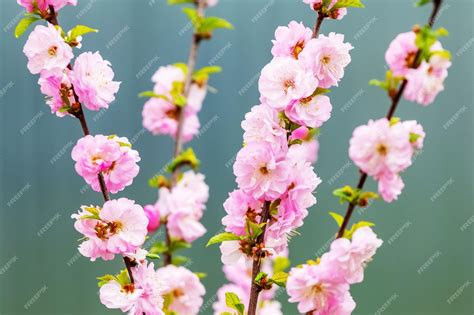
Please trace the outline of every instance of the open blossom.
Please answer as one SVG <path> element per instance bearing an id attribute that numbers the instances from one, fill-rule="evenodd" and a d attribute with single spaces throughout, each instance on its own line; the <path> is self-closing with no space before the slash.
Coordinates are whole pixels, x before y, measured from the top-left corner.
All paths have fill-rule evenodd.
<path id="1" fill-rule="evenodd" d="M 147 234 L 147 228 L 148 220 L 141 206 L 126 198 L 121 198 L 116 200 L 112 200 L 105 202 L 102 208 L 83 206 L 80 212 L 71 216 L 76 220 L 75 225 L 76 230 L 84 235 L 87 239 L 79 245 L 79 250 L 84 257 L 89 257 L 93 261 L 99 257 L 105 260 L 113 259 L 114 254 L 122 254 L 131 253 L 138 249 L 143 243 Z"/>
<path id="2" fill-rule="evenodd" d="M 371 261 L 377 249 L 382 245 L 383 241 L 379 239 L 370 227 L 362 227 L 356 230 L 351 240 L 344 238 L 339 238 L 333 241 L 330 248 L 330 251 L 322 256 L 321 261 L 322 264 L 329 264 L 340 271 L 341 280 L 345 281 L 350 284 L 359 283 L 363 281 L 364 275 L 364 269 L 367 263 Z"/>
<path id="3" fill-rule="evenodd" d="M 290 159 L 306 161 L 312 164 L 316 162 L 318 157 L 319 147 L 319 142 L 315 138 L 310 140 L 306 140 L 299 144 L 293 144 L 289 149 L 288 154 L 288 158 Z"/>
<path id="4" fill-rule="evenodd" d="M 69 105 L 63 101 L 63 96 L 69 100 L 69 104 L 75 103 L 73 92 L 71 88 L 71 84 L 68 75 L 68 70 L 63 71 L 59 71 L 53 72 L 45 71 L 41 72 L 38 82 L 41 91 L 46 97 L 46 102 L 49 106 L 52 113 L 55 113 L 59 117 L 67 116 L 67 112 L 60 111 L 65 108 Z"/>
<path id="5" fill-rule="evenodd" d="M 237 155 L 234 165 L 234 172 L 239 188 L 250 194 L 256 199 L 274 200 L 281 196 L 286 190 L 288 183 L 288 179 L 290 170 L 287 161 L 279 159 L 268 143 L 263 143 L 251 142 L 243 147 Z"/>
<path id="6" fill-rule="evenodd" d="M 28 63 L 27 67 L 32 74 L 36 74 L 42 71 L 61 71 L 67 67 L 73 57 L 72 47 L 65 43 L 58 30 L 53 25 L 48 23 L 48 26 L 37 25 L 30 34 L 23 49 L 24 54 L 28 57 Z"/>
<path id="7" fill-rule="evenodd" d="M 389 202 L 396 200 L 401 193 L 404 187 L 404 183 L 402 179 L 399 174 L 395 174 L 387 172 L 377 177 L 378 183 L 378 191 L 384 200 L 384 201 Z"/>
<path id="8" fill-rule="evenodd" d="M 321 127 L 323 123 L 330 119 L 332 108 L 329 97 L 325 95 L 318 95 L 312 97 L 304 98 L 296 101 L 286 108 L 285 113 L 289 119 L 298 124 L 313 128 L 317 128 Z"/>
<path id="9" fill-rule="evenodd" d="M 55 11 L 57 11 L 67 5 L 71 5 L 75 6 L 77 4 L 77 0 L 17 0 L 17 3 L 22 6 L 29 12 L 33 12 L 35 8 L 35 4 L 39 10 L 43 12 L 47 10 L 50 5 L 54 6 Z"/>
<path id="10" fill-rule="evenodd" d="M 318 85 L 318 81 L 311 72 L 306 70 L 299 61 L 289 57 L 276 57 L 262 69 L 261 75 L 259 81 L 259 89 L 263 101 L 274 108 L 279 110 L 283 109 L 293 101 L 306 97 L 312 94 Z"/>
<path id="11" fill-rule="evenodd" d="M 310 312 L 314 315 L 350 315 L 355 307 L 355 303 L 349 293 L 349 283 L 338 281 L 338 270 L 333 266 L 321 263 L 316 265 L 304 265 L 300 268 L 292 268 L 289 274 L 286 287 L 287 292 L 290 297 L 288 302 L 298 303 L 298 311 L 304 314 Z"/>
<path id="12" fill-rule="evenodd" d="M 177 106 L 166 100 L 158 98 L 150 98 L 145 104 L 142 112 L 143 122 L 143 126 L 148 130 L 155 135 L 161 134 L 164 135 L 168 135 L 175 138 L 178 130 L 178 122 L 179 114 Z M 188 141 L 192 139 L 192 137 L 198 133 L 200 125 L 199 120 L 196 114 L 188 109 L 187 105 L 185 108 L 185 116 L 183 128 L 183 140 Z"/>
<path id="13" fill-rule="evenodd" d="M 246 193 L 241 190 L 234 190 L 229 196 L 224 203 L 224 208 L 227 214 L 222 220 L 222 224 L 224 225 L 227 232 L 230 232 L 236 235 L 242 236 L 246 234 L 246 217 L 253 217 L 257 218 L 261 210 L 263 203 L 256 200 Z"/>
<path id="14" fill-rule="evenodd" d="M 101 303 L 110 309 L 120 309 L 124 312 L 129 312 L 130 315 L 140 315 L 144 314 L 151 315 L 164 315 L 163 309 L 164 301 L 163 296 L 167 288 L 167 284 L 155 272 L 153 262 L 148 265 L 144 264 L 131 268 L 134 279 L 134 283 L 120 283 L 116 280 L 112 280 L 102 286 L 99 292 Z"/>
<path id="15" fill-rule="evenodd" d="M 411 121 L 405 121 L 401 122 L 403 126 L 407 129 L 410 134 L 410 141 L 414 149 L 418 150 L 422 149 L 424 141 L 424 139 L 426 135 L 422 126 L 418 122 L 414 120 L 409 120 Z"/>
<path id="16" fill-rule="evenodd" d="M 109 104 L 115 100 L 115 94 L 119 91 L 120 82 L 113 81 L 114 73 L 109 62 L 103 59 L 99 52 L 92 53 L 90 52 L 84 52 L 75 59 L 73 70 L 71 73 L 71 79 L 80 102 L 90 110 L 96 111 L 102 108 L 108 108 Z"/>
<path id="17" fill-rule="evenodd" d="M 414 63 L 418 48 L 415 43 L 416 35 L 414 32 L 406 32 L 398 35 L 390 44 L 388 49 L 385 54 L 385 59 L 391 70 L 395 76 L 405 76 L 408 71 Z"/>
<path id="18" fill-rule="evenodd" d="M 344 42 L 344 35 L 331 32 L 328 36 L 320 35 L 317 39 L 313 39 L 308 42 L 305 48 L 301 53 L 299 57 L 304 66 L 312 71 L 319 81 L 319 87 L 326 88 L 337 85 L 344 75 L 344 68 L 350 63 L 351 59 L 349 52 L 354 47 L 350 44 Z"/>
<path id="19" fill-rule="evenodd" d="M 264 104 L 253 106 L 250 112 L 245 115 L 245 119 L 241 124 L 244 131 L 243 139 L 245 143 L 256 142 L 266 142 L 271 144 L 273 149 L 279 151 L 286 151 L 288 146 L 286 130 L 281 126 L 280 119 L 277 111 L 273 108 Z"/>
<path id="20" fill-rule="evenodd" d="M 349 155 L 356 165 L 370 176 L 379 176 L 386 172 L 391 173 L 398 173 L 404 170 L 411 165 L 411 158 L 413 153 L 413 149 L 409 141 L 410 136 L 408 130 L 402 124 L 398 123 L 392 126 L 385 117 L 376 121 L 370 120 L 368 125 L 363 125 L 356 128 L 350 141 Z"/>
<path id="21" fill-rule="evenodd" d="M 176 312 L 177 314 L 188 315 L 197 315 L 203 302 L 203 297 L 205 294 L 205 288 L 201 283 L 197 275 L 185 268 L 180 266 L 168 265 L 157 270 L 157 278 L 168 285 L 168 287 L 164 293 L 172 297 L 171 303 L 168 307 L 168 310 Z"/>
<path id="22" fill-rule="evenodd" d="M 233 265 L 239 262 L 240 259 L 244 259 L 245 255 L 243 253 L 240 249 L 240 246 L 239 241 L 224 241 L 220 246 L 221 256 L 221 260 L 224 265 Z"/>
<path id="23" fill-rule="evenodd" d="M 98 135 L 94 136 L 88 135 L 79 139 L 71 154 L 74 161 L 76 162 L 75 167 L 77 173 L 83 177 L 88 184 L 96 191 L 100 191 L 100 186 L 97 174 L 102 173 L 106 186 L 111 193 L 115 193 L 122 190 L 133 182 L 134 177 L 138 174 L 139 170 L 137 163 L 140 159 L 137 151 L 132 150 L 128 139 L 122 137 Z"/>
<path id="24" fill-rule="evenodd" d="M 303 23 L 299 23 L 295 21 L 291 21 L 287 26 L 280 26 L 276 29 L 275 34 L 275 40 L 272 40 L 273 46 L 271 52 L 274 57 L 292 57 L 298 60 L 298 55 L 303 49 L 306 43 L 311 39 L 312 35 L 312 30 L 304 26 Z"/>
<path id="25" fill-rule="evenodd" d="M 423 61 L 421 65 L 416 69 L 410 69 L 406 74 L 407 84 L 403 95 L 407 100 L 416 102 L 424 106 L 431 104 L 439 93 L 444 90 L 444 80 L 446 76 L 437 76 L 433 70 L 433 68 L 430 64 Z"/>

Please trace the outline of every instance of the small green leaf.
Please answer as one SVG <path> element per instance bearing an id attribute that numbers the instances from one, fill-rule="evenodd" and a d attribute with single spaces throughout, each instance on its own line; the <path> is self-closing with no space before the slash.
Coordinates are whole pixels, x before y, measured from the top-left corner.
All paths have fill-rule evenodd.
<path id="1" fill-rule="evenodd" d="M 192 75 L 193 80 L 199 84 L 203 84 L 207 83 L 210 74 L 218 73 L 222 71 L 222 68 L 218 66 L 208 66 L 200 69 L 194 72 L 193 77 Z"/>
<path id="2" fill-rule="evenodd" d="M 146 256 L 147 258 L 152 259 L 160 259 L 160 256 L 157 254 L 152 253 L 148 253 Z"/>
<path id="3" fill-rule="evenodd" d="M 179 156 L 174 159 L 167 167 L 167 171 L 171 173 L 173 173 L 174 172 L 176 168 L 180 167 L 183 165 L 188 165 L 193 169 L 197 169 L 199 166 L 200 162 L 197 158 L 192 148 L 188 148 L 187 150 L 181 152 Z"/>
<path id="4" fill-rule="evenodd" d="M 356 230 L 362 227 L 369 226 L 367 227 L 375 226 L 375 224 L 371 222 L 365 221 L 361 221 L 352 225 L 350 230 L 346 230 L 344 233 L 343 237 L 349 239 L 351 239 Z"/>
<path id="5" fill-rule="evenodd" d="M 263 233 L 263 227 L 264 227 L 266 223 L 260 223 L 260 224 L 247 220 L 247 230 L 248 236 L 249 236 L 255 239 L 260 235 Z"/>
<path id="6" fill-rule="evenodd" d="M 210 239 L 206 245 L 206 247 L 207 247 L 214 244 L 219 243 L 226 241 L 240 240 L 241 238 L 241 237 L 229 232 L 225 232 L 216 235 L 210 238 Z"/>
<path id="7" fill-rule="evenodd" d="M 233 25 L 225 19 L 213 16 L 208 16 L 210 17 L 205 17 L 201 22 L 201 24 L 197 28 L 197 32 L 200 34 L 206 34 L 211 33 L 216 29 L 220 28 L 233 29 Z"/>
<path id="8" fill-rule="evenodd" d="M 168 0 L 168 4 L 171 5 L 177 5 L 181 4 L 194 3 L 194 0 Z"/>
<path id="9" fill-rule="evenodd" d="M 185 256 L 179 255 L 173 255 L 172 258 L 172 264 L 177 266 L 182 265 L 189 261 L 189 258 Z"/>
<path id="10" fill-rule="evenodd" d="M 416 7 L 420 7 L 432 2 L 432 0 L 418 0 L 415 4 Z"/>
<path id="11" fill-rule="evenodd" d="M 188 7 L 184 7 L 186 8 L 183 8 L 183 12 L 186 14 L 193 25 L 196 29 L 201 25 L 203 19 L 204 18 L 199 15 L 197 10 L 193 8 Z"/>
<path id="12" fill-rule="evenodd" d="M 163 95 L 157 94 L 153 91 L 145 91 L 138 94 L 138 97 L 143 98 L 143 97 L 154 98 L 159 98 L 163 99 L 167 101 L 171 101 L 170 100 L 167 96 Z"/>
<path id="13" fill-rule="evenodd" d="M 98 281 L 99 279 L 98 286 L 99 288 L 111 281 L 113 280 L 117 280 L 115 276 L 108 274 L 105 275 L 100 277 L 97 277 Z"/>
<path id="14" fill-rule="evenodd" d="M 148 185 L 153 188 L 170 187 L 171 185 L 171 183 L 169 179 L 163 175 L 156 175 L 148 180 Z"/>
<path id="15" fill-rule="evenodd" d="M 159 241 L 155 243 L 154 243 L 152 247 L 150 248 L 149 252 L 153 254 L 162 254 L 168 251 L 168 248 L 165 242 L 163 241 Z"/>
<path id="16" fill-rule="evenodd" d="M 268 274 L 265 274 L 267 273 L 261 271 L 261 272 L 258 273 L 254 280 L 254 282 L 258 283 L 256 284 L 260 283 L 260 281 L 268 276 Z"/>
<path id="17" fill-rule="evenodd" d="M 279 256 L 275 258 L 273 262 L 273 269 L 275 273 L 283 271 L 289 267 L 290 265 L 290 261 L 287 257 Z"/>
<path id="18" fill-rule="evenodd" d="M 69 42 L 73 41 L 77 39 L 77 37 L 84 35 L 88 33 L 94 32 L 95 33 L 99 31 L 96 29 L 94 29 L 84 25 L 77 25 L 68 32 L 68 40 Z"/>
<path id="19" fill-rule="evenodd" d="M 269 279 L 268 283 L 273 283 L 281 287 L 286 287 L 286 283 L 288 278 L 288 273 L 281 271 L 273 274 L 273 276 Z"/>
<path id="20" fill-rule="evenodd" d="M 28 28 L 31 24 L 39 20 L 40 20 L 40 18 L 35 16 L 28 15 L 20 20 L 15 29 L 14 34 L 16 38 L 19 38 Z"/>
<path id="21" fill-rule="evenodd" d="M 348 7 L 364 8 L 365 7 L 363 3 L 359 0 L 338 0 L 337 2 L 331 9 L 347 8 Z"/>
<path id="22" fill-rule="evenodd" d="M 336 222 L 339 227 L 341 226 L 344 220 L 344 217 L 341 215 L 334 212 L 329 212 L 329 213 L 331 216 Z"/>
<path id="23" fill-rule="evenodd" d="M 343 187 L 335 190 L 334 189 L 333 194 L 334 196 L 339 197 L 339 200 L 341 204 L 347 201 L 347 202 L 352 203 L 357 199 L 359 191 L 355 189 L 350 186 L 347 185 Z"/>
<path id="24" fill-rule="evenodd" d="M 207 276 L 207 274 L 206 273 L 198 272 L 194 272 L 195 275 L 200 279 L 206 278 Z"/>
<path id="25" fill-rule="evenodd" d="M 130 283 L 130 279 L 129 278 L 127 269 L 124 269 L 116 276 L 116 280 L 123 286 Z"/>
<path id="26" fill-rule="evenodd" d="M 184 241 L 178 240 L 173 240 L 170 245 L 169 247 L 169 251 L 172 253 L 178 250 L 183 249 L 187 249 L 191 248 L 192 245 L 191 244 Z"/>
<path id="27" fill-rule="evenodd" d="M 225 301 L 227 306 L 237 311 L 239 315 L 243 315 L 245 308 L 245 307 L 241 302 L 239 297 L 234 293 L 230 292 L 226 292 L 225 295 Z"/>

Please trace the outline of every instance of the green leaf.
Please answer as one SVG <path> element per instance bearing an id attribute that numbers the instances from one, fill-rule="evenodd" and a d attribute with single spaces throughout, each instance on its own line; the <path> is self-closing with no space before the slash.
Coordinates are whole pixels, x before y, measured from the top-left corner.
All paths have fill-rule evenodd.
<path id="1" fill-rule="evenodd" d="M 156 254 L 162 254 L 168 251 L 168 248 L 165 242 L 163 241 L 159 241 L 155 243 L 154 243 L 152 247 L 150 248 L 149 253 Z"/>
<path id="2" fill-rule="evenodd" d="M 418 0 L 415 4 L 416 7 L 420 7 L 432 2 L 432 0 Z"/>
<path id="3" fill-rule="evenodd" d="M 434 31 L 436 36 L 439 37 L 445 37 L 449 35 L 449 33 L 446 28 L 442 27 L 439 28 Z"/>
<path id="4" fill-rule="evenodd" d="M 170 94 L 172 98 L 172 102 L 177 106 L 181 107 L 185 106 L 187 102 L 186 98 L 183 94 L 184 90 L 184 82 L 178 81 L 176 81 L 172 83 L 172 88 L 170 92 Z"/>
<path id="5" fill-rule="evenodd" d="M 160 259 L 160 256 L 157 254 L 152 253 L 148 253 L 146 256 L 147 258 L 152 259 Z"/>
<path id="6" fill-rule="evenodd" d="M 245 308 L 245 307 L 241 302 L 238 296 L 234 293 L 230 292 L 226 292 L 225 295 L 225 301 L 227 306 L 237 311 L 239 315 L 243 315 Z"/>
<path id="7" fill-rule="evenodd" d="M 247 230 L 248 236 L 249 236 L 255 239 L 256 238 L 263 233 L 263 227 L 264 227 L 266 223 L 260 223 L 260 224 L 247 220 Z"/>
<path id="8" fill-rule="evenodd" d="M 169 247 L 169 251 L 172 253 L 178 250 L 183 249 L 187 249 L 191 248 L 192 245 L 191 244 L 184 241 L 178 240 L 173 240 L 170 245 Z"/>
<path id="9" fill-rule="evenodd" d="M 342 224 L 344 220 L 344 217 L 341 215 L 334 212 L 329 212 L 329 213 L 331 216 L 336 222 L 339 227 L 341 227 Z"/>
<path id="10" fill-rule="evenodd" d="M 187 65 L 184 63 L 176 63 L 172 65 L 179 68 L 184 72 L 182 73 L 186 76 L 187 76 L 188 70 Z"/>
<path id="11" fill-rule="evenodd" d="M 173 255 L 172 258 L 172 264 L 177 266 L 182 265 L 189 261 L 189 258 L 185 256 L 179 255 Z"/>
<path id="12" fill-rule="evenodd" d="M 77 25 L 68 32 L 68 40 L 69 42 L 73 41 L 77 39 L 77 37 L 84 35 L 88 33 L 94 32 L 95 33 L 99 31 L 96 29 L 94 29 L 84 25 Z"/>
<path id="13" fill-rule="evenodd" d="M 346 230 L 344 233 L 343 237 L 349 239 L 351 239 L 356 230 L 362 227 L 369 226 L 367 227 L 375 226 L 375 224 L 371 222 L 365 221 L 360 221 L 352 225 L 350 230 Z"/>
<path id="14" fill-rule="evenodd" d="M 279 256 L 275 258 L 273 262 L 273 269 L 275 273 L 283 271 L 289 267 L 290 265 L 290 260 L 286 257 Z"/>
<path id="15" fill-rule="evenodd" d="M 218 73 L 222 71 L 222 68 L 218 66 L 207 66 L 195 71 L 192 77 L 195 82 L 199 83 L 204 84 L 208 81 L 210 73 L 211 74 Z"/>
<path id="16" fill-rule="evenodd" d="M 170 100 L 167 96 L 163 95 L 157 94 L 153 91 L 145 91 L 138 94 L 138 97 L 143 98 L 143 97 L 154 98 L 159 98 L 163 99 L 167 101 L 171 101 Z"/>
<path id="17" fill-rule="evenodd" d="M 374 192 L 368 191 L 364 191 L 366 192 L 361 192 L 359 195 L 357 202 L 360 207 L 366 207 L 369 203 L 370 200 L 374 199 L 378 199 L 380 198 L 378 194 Z"/>
<path id="18" fill-rule="evenodd" d="M 207 274 L 206 273 L 198 272 L 194 272 L 195 275 L 200 279 L 206 278 L 207 276 Z"/>
<path id="19" fill-rule="evenodd" d="M 116 276 L 116 280 L 123 286 L 130 283 L 130 279 L 129 278 L 127 269 L 124 269 Z"/>
<path id="20" fill-rule="evenodd" d="M 39 20 L 40 20 L 40 18 L 35 16 L 28 15 L 21 19 L 17 25 L 14 32 L 15 37 L 18 38 L 26 31 L 31 24 Z"/>
<path id="21" fill-rule="evenodd" d="M 185 7 L 184 9 L 183 7 L 183 12 L 187 15 L 189 19 L 196 29 L 201 25 L 203 18 L 199 15 L 197 10 L 193 8 Z"/>
<path id="22" fill-rule="evenodd" d="M 98 285 L 99 288 L 111 281 L 113 280 L 117 280 L 116 277 L 110 274 L 106 274 L 106 275 L 99 277 L 96 278 L 99 280 Z"/>
<path id="23" fill-rule="evenodd" d="M 180 155 L 175 158 L 167 167 L 167 171 L 171 173 L 173 173 L 174 172 L 176 168 L 180 167 L 183 165 L 188 165 L 193 169 L 197 169 L 199 166 L 200 162 L 197 158 L 192 148 L 188 148 L 187 150 L 181 152 Z"/>
<path id="24" fill-rule="evenodd" d="M 168 4 L 171 5 L 177 5 L 181 4 L 194 3 L 194 0 L 168 0 Z"/>
<path id="25" fill-rule="evenodd" d="M 258 283 L 256 284 L 260 283 L 260 281 L 268 276 L 269 275 L 264 272 L 260 271 L 257 275 L 254 280 L 254 282 Z"/>
<path id="26" fill-rule="evenodd" d="M 273 276 L 269 279 L 268 283 L 273 283 L 281 287 L 286 287 L 286 283 L 288 278 L 288 273 L 281 271 L 273 274 Z"/>
<path id="27" fill-rule="evenodd" d="M 233 29 L 233 25 L 225 19 L 213 16 L 208 16 L 210 17 L 205 17 L 201 22 L 201 23 L 197 28 L 197 32 L 200 34 L 206 34 L 211 33 L 216 29 L 220 28 Z"/>
<path id="28" fill-rule="evenodd" d="M 348 7 L 364 8 L 365 7 L 363 3 L 359 0 L 338 0 L 337 2 L 331 9 L 347 8 Z"/>
<path id="29" fill-rule="evenodd" d="M 148 185 L 153 188 L 170 187 L 171 185 L 171 183 L 166 176 L 162 175 L 156 175 L 148 180 Z"/>
<path id="30" fill-rule="evenodd" d="M 333 195 L 340 198 L 339 199 L 341 204 L 347 201 L 347 202 L 352 203 L 357 199 L 359 191 L 347 185 L 341 188 L 340 188 L 333 191 Z"/>
<path id="31" fill-rule="evenodd" d="M 241 237 L 229 232 L 225 232 L 218 234 L 210 238 L 206 246 L 207 247 L 214 244 L 219 243 L 226 241 L 240 240 L 241 238 Z"/>

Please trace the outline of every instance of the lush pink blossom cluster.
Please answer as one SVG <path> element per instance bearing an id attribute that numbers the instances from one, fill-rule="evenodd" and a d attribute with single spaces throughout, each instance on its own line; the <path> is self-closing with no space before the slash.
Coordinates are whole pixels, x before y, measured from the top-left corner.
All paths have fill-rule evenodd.
<path id="1" fill-rule="evenodd" d="M 161 97 L 151 97 L 145 104 L 142 113 L 144 127 L 155 135 L 168 135 L 176 139 L 178 129 L 179 111 L 184 110 L 184 116 L 183 132 L 182 136 L 184 141 L 189 141 L 198 133 L 200 125 L 197 114 L 201 109 L 203 101 L 206 95 L 206 86 L 201 86 L 196 83 L 191 84 L 186 104 L 180 107 L 173 102 L 173 92 L 177 89 L 181 94 L 185 83 L 186 74 L 182 67 L 175 65 L 161 66 L 152 77 L 152 81 L 155 83 L 153 92 Z"/>
<path id="2" fill-rule="evenodd" d="M 286 249 L 289 237 L 302 225 L 310 207 L 316 203 L 313 193 L 320 182 L 311 165 L 316 159 L 318 144 L 313 138 L 316 129 L 322 126 L 330 117 L 332 108 L 329 97 L 323 94 L 326 88 L 337 85 L 344 75 L 344 70 L 351 60 L 349 53 L 353 46 L 344 42 L 343 35 L 332 33 L 312 39 L 312 31 L 301 23 L 293 21 L 286 27 L 278 27 L 273 42 L 272 54 L 274 58 L 263 68 L 259 81 L 260 100 L 262 104 L 253 107 L 241 124 L 244 131 L 244 146 L 237 155 L 234 167 L 238 189 L 230 194 L 224 205 L 227 214 L 222 221 L 227 231 L 239 236 L 245 236 L 247 221 L 258 223 L 264 202 L 272 202 L 276 209 L 265 235 L 265 247 L 279 253 Z M 223 263 L 232 263 L 238 259 L 238 241 L 223 243 L 221 247 Z"/>
<path id="3" fill-rule="evenodd" d="M 113 81 L 114 74 L 109 62 L 103 59 L 99 53 L 84 52 L 77 57 L 72 67 L 70 64 L 74 56 L 71 45 L 66 42 L 61 34 L 61 30 L 50 23 L 46 26 L 40 25 L 36 26 L 29 36 L 23 50 L 28 59 L 28 68 L 32 74 L 40 74 L 39 83 L 42 92 L 46 98 L 46 103 L 51 107 L 51 112 L 61 117 L 76 110 L 76 99 L 90 110 L 96 111 L 102 108 L 108 108 L 109 104 L 113 101 L 121 83 Z"/>
<path id="4" fill-rule="evenodd" d="M 394 75 L 407 79 L 407 85 L 403 95 L 406 99 L 420 104 L 426 106 L 432 103 L 436 97 L 444 88 L 444 81 L 448 74 L 448 69 L 451 65 L 449 58 L 442 54 L 443 48 L 439 41 L 434 42 L 430 48 L 433 54 L 429 61 L 423 60 L 419 66 L 415 68 L 413 64 L 419 48 L 416 43 L 417 34 L 413 31 L 405 33 L 399 34 L 390 44 L 385 56 L 386 61 Z"/>
<path id="5" fill-rule="evenodd" d="M 140 159 L 138 152 L 132 149 L 130 143 L 127 138 L 123 137 L 98 135 L 94 136 L 88 135 L 78 140 L 71 154 L 75 164 L 76 172 L 96 191 L 101 191 L 98 175 L 102 173 L 107 189 L 112 193 L 116 193 L 122 190 L 133 182 L 134 177 L 138 174 L 139 170 L 137 163 Z"/>
<path id="6" fill-rule="evenodd" d="M 200 223 L 209 195 L 209 189 L 207 185 L 204 181 L 204 175 L 190 170 L 185 172 L 175 186 L 171 188 L 163 187 L 159 189 L 159 198 L 155 204 L 145 206 L 145 212 L 149 219 L 149 223 L 148 228 L 149 232 L 153 232 L 160 226 L 160 222 L 165 222 L 171 238 L 177 240 L 183 240 L 190 243 L 205 234 L 206 230 L 204 226 Z"/>
<path id="7" fill-rule="evenodd" d="M 250 295 L 251 285 L 252 261 L 246 257 L 241 257 L 234 265 L 225 265 L 223 269 L 226 278 L 229 282 L 217 290 L 217 300 L 213 303 L 214 314 L 219 315 L 225 312 L 229 312 L 232 313 L 232 309 L 226 305 L 226 301 L 225 294 L 229 292 L 236 294 L 244 305 L 248 305 Z M 272 299 L 275 297 L 276 289 L 274 286 L 272 289 L 263 291 L 259 301 L 259 306 L 257 310 L 257 315 L 282 315 L 281 304 L 277 301 Z M 262 271 L 263 271 L 271 275 L 272 271 L 272 260 L 266 260 L 262 266 Z"/>
<path id="8" fill-rule="evenodd" d="M 366 265 L 371 261 L 376 251 L 383 243 L 369 227 L 363 227 L 356 230 L 351 240 L 344 238 L 335 239 L 332 243 L 329 252 L 325 253 L 317 262 L 297 267 L 291 269 L 287 282 L 287 292 L 290 297 L 289 302 L 298 303 L 298 310 L 300 313 L 317 315 L 350 315 L 355 308 L 356 305 L 350 293 L 350 285 L 362 282 Z"/>
<path id="9" fill-rule="evenodd" d="M 39 10 L 40 12 L 38 13 L 43 13 L 48 11 L 50 5 L 53 7 L 55 11 L 57 11 L 67 5 L 71 5 L 75 6 L 77 4 L 77 0 L 17 0 L 17 3 L 22 6 L 29 12 L 35 12 Z"/>

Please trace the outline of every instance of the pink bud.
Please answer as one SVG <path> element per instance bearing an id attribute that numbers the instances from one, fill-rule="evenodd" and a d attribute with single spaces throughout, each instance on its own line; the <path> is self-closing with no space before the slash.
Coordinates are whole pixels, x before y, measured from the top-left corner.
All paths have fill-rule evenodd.
<path id="1" fill-rule="evenodd" d="M 149 221 L 148 224 L 147 228 L 149 233 L 156 231 L 159 228 L 160 224 L 160 214 L 158 208 L 153 205 L 146 205 L 144 208 L 145 213 Z"/>
<path id="2" fill-rule="evenodd" d="M 291 135 L 291 140 L 304 140 L 308 138 L 309 134 L 309 130 L 307 127 L 303 126 L 301 126 L 293 131 Z"/>

